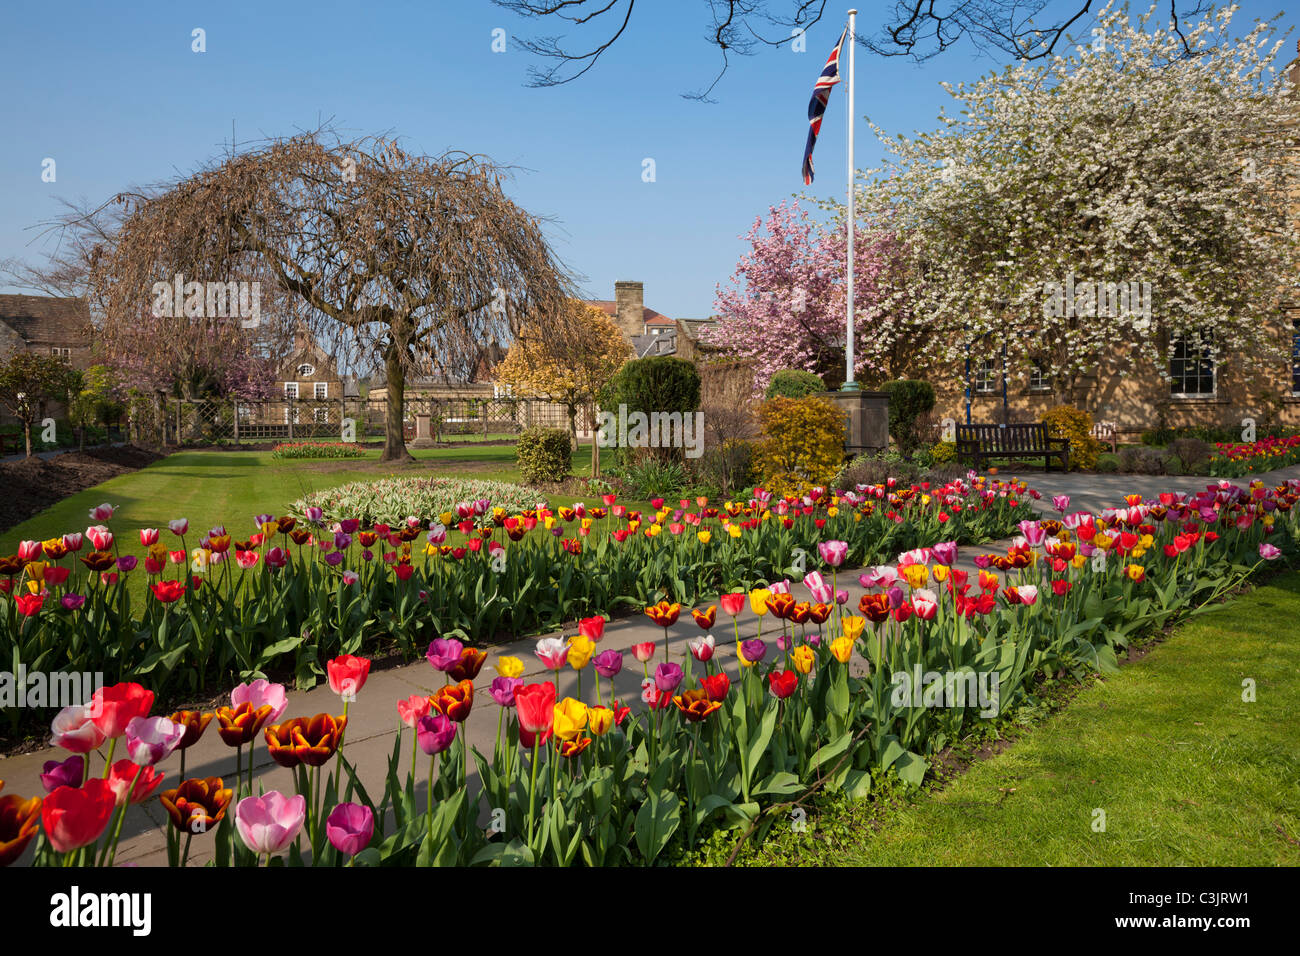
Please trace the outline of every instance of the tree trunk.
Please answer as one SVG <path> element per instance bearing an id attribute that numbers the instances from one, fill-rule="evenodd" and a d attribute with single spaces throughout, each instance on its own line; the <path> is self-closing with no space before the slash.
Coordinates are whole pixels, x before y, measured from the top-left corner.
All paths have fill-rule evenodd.
<path id="1" fill-rule="evenodd" d="M 598 438 L 599 430 L 596 426 L 595 421 L 595 410 L 594 405 L 590 408 L 591 434 L 592 460 L 591 467 L 591 476 L 596 478 L 600 477 L 600 459 Z"/>
<path id="2" fill-rule="evenodd" d="M 385 362 L 387 393 L 385 425 L 385 446 L 380 460 L 384 462 L 397 461 L 413 461 L 414 459 L 407 449 L 404 436 L 404 395 L 405 373 L 400 357 L 395 347 L 390 346 Z"/>
<path id="3" fill-rule="evenodd" d="M 567 406 L 568 414 L 571 450 L 577 450 L 579 446 L 576 431 L 576 418 L 577 408 L 576 403 L 569 403 Z"/>
<path id="4" fill-rule="evenodd" d="M 26 457 L 29 458 L 33 456 L 31 433 L 31 422 L 28 420 L 24 420 L 24 431 L 25 439 Z"/>

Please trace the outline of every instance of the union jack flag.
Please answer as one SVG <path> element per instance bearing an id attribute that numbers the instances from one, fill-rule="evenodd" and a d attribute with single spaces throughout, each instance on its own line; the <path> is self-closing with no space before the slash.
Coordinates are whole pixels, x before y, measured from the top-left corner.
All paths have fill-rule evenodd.
<path id="1" fill-rule="evenodd" d="M 811 185 L 814 177 L 812 154 L 829 98 L 831 87 L 840 81 L 838 62 L 841 49 L 848 32 L 847 25 L 816 82 L 813 94 L 809 104 L 808 113 L 810 127 L 803 158 L 802 171 L 805 185 Z"/>

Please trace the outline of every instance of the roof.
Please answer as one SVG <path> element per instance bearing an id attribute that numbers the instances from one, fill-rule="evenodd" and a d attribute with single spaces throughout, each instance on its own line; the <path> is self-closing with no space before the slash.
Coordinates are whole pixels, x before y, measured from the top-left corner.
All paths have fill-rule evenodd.
<path id="1" fill-rule="evenodd" d="M 673 320 L 652 309 L 643 306 L 643 320 L 645 324 L 650 325 L 670 326 L 675 324 Z M 599 308 L 611 317 L 615 317 L 617 313 L 617 304 L 615 300 L 584 300 L 586 304 Z"/>
<path id="2" fill-rule="evenodd" d="M 88 341 L 89 313 L 85 300 L 80 298 L 25 295 L 0 295 L 0 321 L 11 328 L 29 344 L 35 341 L 65 343 Z"/>

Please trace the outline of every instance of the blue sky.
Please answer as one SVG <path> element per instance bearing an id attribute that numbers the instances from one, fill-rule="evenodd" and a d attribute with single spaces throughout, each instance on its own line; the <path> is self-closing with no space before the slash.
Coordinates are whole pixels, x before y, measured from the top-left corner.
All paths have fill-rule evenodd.
<path id="1" fill-rule="evenodd" d="M 739 238 L 770 205 L 804 192 L 799 170 L 811 87 L 842 27 L 844 6 L 808 32 L 806 53 L 783 47 L 736 58 L 706 105 L 680 95 L 706 87 L 720 66 L 717 50 L 706 43 L 703 0 L 657 0 L 637 6 L 630 30 L 589 73 L 574 83 L 549 90 L 526 87 L 528 67 L 536 62 L 514 39 L 538 30 L 485 0 L 169 2 L 13 4 L 5 11 L 0 39 L 3 139 L 0 143 L 0 257 L 40 261 L 45 251 L 33 227 L 59 213 L 58 198 L 104 200 L 124 187 L 174 178 L 228 148 L 233 130 L 240 142 L 296 133 L 330 119 L 344 134 L 397 134 L 409 151 L 468 150 L 518 168 L 509 191 L 529 212 L 555 220 L 546 229 L 556 251 L 593 298 L 612 298 L 615 279 L 643 280 L 647 305 L 675 318 L 710 315 L 716 286 L 727 281 L 745 245 Z M 919 65 L 905 59 L 876 57 L 857 49 L 857 166 L 874 165 L 881 153 L 862 116 L 897 134 L 933 128 L 940 108 L 951 102 L 938 83 L 973 79 L 1002 63 L 959 47 Z M 841 197 L 845 179 L 845 89 L 836 86 L 815 155 L 819 175 L 809 194 Z M 1281 0 L 1245 0 L 1235 22 L 1240 30 L 1277 12 Z M 868 32 L 879 4 L 860 3 L 859 32 Z M 41 163 L 48 156 L 58 163 L 55 183 L 41 182 Z M 191 52 L 191 30 L 206 30 L 206 53 Z M 490 49 L 496 27 L 508 31 L 505 53 Z M 642 181 L 643 160 L 655 162 L 655 182 Z M 1278 23 L 1284 30 L 1298 19 L 1288 14 Z"/>

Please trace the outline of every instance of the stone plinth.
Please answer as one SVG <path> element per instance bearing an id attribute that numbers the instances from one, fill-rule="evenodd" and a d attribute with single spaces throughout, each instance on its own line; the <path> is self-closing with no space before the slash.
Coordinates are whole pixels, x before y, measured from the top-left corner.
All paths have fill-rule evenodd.
<path id="1" fill-rule="evenodd" d="M 418 412 L 415 416 L 416 424 L 416 433 L 414 438 L 408 445 L 412 448 L 430 448 L 435 446 L 435 441 L 431 429 L 432 414 Z"/>
<path id="2" fill-rule="evenodd" d="M 879 391 L 821 392 L 820 397 L 829 399 L 837 404 L 845 414 L 846 424 L 846 436 L 845 455 L 849 457 L 868 452 L 887 450 L 889 440 L 888 423 L 888 393 Z"/>

